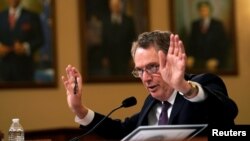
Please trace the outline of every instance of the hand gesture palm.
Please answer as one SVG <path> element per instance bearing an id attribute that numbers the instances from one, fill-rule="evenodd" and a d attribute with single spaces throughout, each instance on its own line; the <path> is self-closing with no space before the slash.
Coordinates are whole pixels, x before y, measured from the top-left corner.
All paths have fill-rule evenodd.
<path id="1" fill-rule="evenodd" d="M 175 35 L 171 34 L 170 39 L 170 44 L 167 55 L 165 54 L 161 51 L 158 52 L 160 63 L 160 72 L 164 81 L 170 85 L 172 87 L 178 90 L 181 85 L 185 80 L 184 81 L 184 76 L 186 64 L 186 56 L 183 44 L 181 40 L 179 39 L 178 35 Z"/>
<path id="2" fill-rule="evenodd" d="M 62 75 L 62 80 L 64 84 L 65 90 L 66 88 L 67 97 L 67 101 L 70 108 L 74 112 L 79 109 L 82 108 L 81 98 L 82 92 L 82 80 L 81 76 L 79 72 L 76 68 L 71 66 L 72 65 L 68 65 L 66 69 L 67 78 L 63 76 Z M 75 79 L 77 79 L 78 86 L 77 87 L 78 89 L 75 95 L 74 93 L 75 83 Z"/>

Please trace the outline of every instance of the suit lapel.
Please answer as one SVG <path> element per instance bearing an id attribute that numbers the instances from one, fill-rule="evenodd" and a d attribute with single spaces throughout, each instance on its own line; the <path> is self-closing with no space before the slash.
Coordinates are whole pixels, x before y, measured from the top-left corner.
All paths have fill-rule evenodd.
<path id="1" fill-rule="evenodd" d="M 3 16 L 4 20 L 0 22 L 4 22 L 3 26 L 4 24 L 7 29 L 11 28 L 10 27 L 9 21 L 9 17 L 8 10 L 6 10 L 5 12 L 4 10 Z"/>
<path id="2" fill-rule="evenodd" d="M 149 104 L 145 104 L 145 108 L 142 110 L 143 112 L 140 117 L 139 121 L 138 122 L 138 126 L 144 125 L 148 125 L 148 117 L 147 117 L 149 112 L 153 106 L 157 103 L 157 100 L 156 100 L 151 97 L 151 98 L 148 103 Z"/>
<path id="3" fill-rule="evenodd" d="M 169 120 L 169 124 L 173 124 L 173 121 L 179 112 L 182 108 L 185 100 L 184 100 L 183 96 L 182 96 L 178 93 L 177 93 L 175 101 L 171 112 Z"/>

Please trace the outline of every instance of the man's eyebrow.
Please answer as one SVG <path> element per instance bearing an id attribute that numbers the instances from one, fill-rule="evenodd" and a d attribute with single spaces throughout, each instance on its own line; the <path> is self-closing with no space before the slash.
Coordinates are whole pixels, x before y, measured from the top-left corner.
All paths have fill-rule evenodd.
<path id="1" fill-rule="evenodd" d="M 135 67 L 134 70 L 136 70 L 143 69 L 141 67 Z"/>
<path id="2" fill-rule="evenodd" d="M 155 62 L 151 62 L 151 63 L 144 65 L 146 66 L 140 67 L 136 67 L 133 69 L 142 69 L 142 68 L 154 65 L 159 65 L 159 64 Z"/>
<path id="3" fill-rule="evenodd" d="M 155 65 L 160 65 L 158 63 L 154 62 L 148 64 L 144 67 Z"/>

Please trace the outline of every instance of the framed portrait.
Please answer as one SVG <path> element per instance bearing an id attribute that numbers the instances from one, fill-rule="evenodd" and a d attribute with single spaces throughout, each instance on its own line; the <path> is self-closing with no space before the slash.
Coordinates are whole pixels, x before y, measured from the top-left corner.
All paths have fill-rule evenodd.
<path id="1" fill-rule="evenodd" d="M 221 1 L 213 0 L 171 0 L 170 6 L 171 20 L 171 25 L 172 31 L 176 33 L 180 36 L 184 43 L 187 54 L 187 71 L 191 73 L 210 72 L 219 74 L 224 75 L 237 75 L 237 60 L 236 41 L 235 30 L 234 7 L 234 0 L 219 0 Z"/>
<path id="2" fill-rule="evenodd" d="M 133 78 L 131 72 L 134 66 L 130 52 L 131 47 L 134 40 L 136 40 L 138 34 L 148 30 L 149 25 L 148 16 L 148 1 L 146 0 L 79 0 L 80 31 L 81 45 L 81 66 L 84 76 L 86 82 L 122 82 L 137 81 L 137 79 Z"/>
<path id="3" fill-rule="evenodd" d="M 54 0 L 0 0 L 0 69 L 0 88 L 31 88 L 52 87 L 56 87 L 57 83 L 57 78 L 56 59 L 55 36 L 55 9 L 55 5 Z M 14 7 L 16 8 L 9 8 Z"/>

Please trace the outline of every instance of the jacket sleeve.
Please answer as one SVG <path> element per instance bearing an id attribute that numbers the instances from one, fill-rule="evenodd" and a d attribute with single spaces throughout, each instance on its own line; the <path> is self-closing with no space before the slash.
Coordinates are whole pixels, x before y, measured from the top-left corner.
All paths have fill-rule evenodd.
<path id="1" fill-rule="evenodd" d="M 207 99 L 205 100 L 205 104 L 208 111 L 208 119 L 210 124 L 214 125 L 219 126 L 217 125 L 229 126 L 234 125 L 234 120 L 236 117 L 238 113 L 238 108 L 236 104 L 229 96 L 225 84 L 221 78 L 213 74 L 207 73 L 209 74 L 203 74 L 192 77 L 191 80 L 200 83 L 204 91 L 207 96 Z"/>

